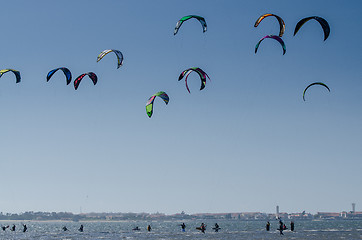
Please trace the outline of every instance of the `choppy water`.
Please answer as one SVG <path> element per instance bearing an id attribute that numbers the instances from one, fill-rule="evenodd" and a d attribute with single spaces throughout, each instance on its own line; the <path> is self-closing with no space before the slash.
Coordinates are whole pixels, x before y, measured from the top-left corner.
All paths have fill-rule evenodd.
<path id="1" fill-rule="evenodd" d="M 203 222 L 208 225 L 205 235 L 195 229 L 202 221 L 185 220 L 186 231 L 182 232 L 180 227 L 181 221 L 134 221 L 112 222 L 40 222 L 26 221 L 20 222 L 4 221 L 0 222 L 1 226 L 16 224 L 16 232 L 11 232 L 9 228 L 5 231 L 0 230 L 0 239 L 35 239 L 39 240 L 52 239 L 72 240 L 85 239 L 135 239 L 139 240 L 146 239 L 176 239 L 180 240 L 185 239 L 221 239 L 225 240 L 244 239 L 326 239 L 346 239 L 351 240 L 358 239 L 362 239 L 362 220 L 333 220 L 311 221 L 295 221 L 295 232 L 285 231 L 282 237 L 276 229 L 278 226 L 278 221 L 271 221 L 271 232 L 265 232 L 265 221 L 246 221 L 224 220 L 217 221 L 221 228 L 220 232 L 214 233 L 211 228 L 215 224 L 216 220 L 204 220 Z M 22 223 L 27 225 L 28 231 L 23 234 L 22 229 Z M 152 227 L 152 232 L 147 232 L 146 227 L 149 223 Z M 141 231 L 135 232 L 131 230 L 136 226 L 140 227 Z M 84 226 L 84 232 L 79 232 L 78 229 L 82 223 Z M 69 231 L 65 232 L 62 229 L 63 225 L 67 227 Z M 285 222 L 287 226 L 288 221 Z"/>

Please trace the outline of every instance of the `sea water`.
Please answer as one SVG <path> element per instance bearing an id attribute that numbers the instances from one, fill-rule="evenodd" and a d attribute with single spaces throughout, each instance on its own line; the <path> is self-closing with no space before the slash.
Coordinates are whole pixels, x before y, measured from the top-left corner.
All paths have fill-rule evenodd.
<path id="1" fill-rule="evenodd" d="M 271 221 L 271 229 L 268 233 L 265 229 L 266 221 L 248 221 L 226 220 L 209 220 L 161 221 L 121 221 L 117 222 L 105 221 L 101 222 L 97 221 L 91 222 L 65 222 L 59 221 L 55 222 L 19 221 L 0 221 L 1 226 L 16 224 L 16 231 L 12 232 L 9 228 L 4 231 L 0 230 L 0 239 L 35 239 L 39 240 L 52 239 L 72 240 L 85 239 L 133 239 L 137 240 L 148 239 L 176 239 L 180 240 L 187 239 L 220 239 L 224 240 L 245 239 L 317 239 L 346 239 L 351 240 L 358 239 L 362 239 L 362 220 L 321 220 L 295 221 L 295 231 L 286 230 L 282 236 L 277 229 L 279 225 L 277 220 Z M 203 222 L 208 226 L 204 234 L 195 229 L 199 226 Z M 212 228 L 217 221 L 221 228 L 218 232 L 214 232 Z M 186 231 L 182 233 L 180 225 L 183 221 L 186 225 Z M 28 228 L 27 232 L 22 232 L 22 224 L 26 224 Z M 77 231 L 82 223 L 84 227 L 84 232 Z M 147 225 L 151 225 L 152 229 L 149 233 L 147 229 Z M 141 230 L 139 231 L 132 231 L 137 225 Z M 69 231 L 61 230 L 65 225 Z M 284 221 L 288 228 L 290 221 Z"/>

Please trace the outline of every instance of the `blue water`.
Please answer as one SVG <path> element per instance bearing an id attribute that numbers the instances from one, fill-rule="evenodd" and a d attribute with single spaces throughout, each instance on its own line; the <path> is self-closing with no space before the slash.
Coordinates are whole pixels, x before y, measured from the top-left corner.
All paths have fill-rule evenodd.
<path id="1" fill-rule="evenodd" d="M 285 231 L 282 237 L 276 229 L 278 226 L 278 221 L 271 221 L 271 232 L 265 232 L 265 221 L 261 221 L 209 220 L 199 221 L 185 220 L 186 227 L 186 231 L 182 233 L 180 225 L 182 221 L 133 221 L 111 222 L 46 222 L 24 221 L 13 222 L 11 221 L 0 221 L 1 226 L 16 224 L 16 232 L 11 232 L 9 228 L 5 231 L 0 230 L 0 239 L 58 239 L 67 240 L 90 239 L 135 239 L 139 240 L 146 239 L 221 239 L 225 240 L 230 239 L 301 239 L 362 239 L 362 220 L 333 220 L 311 221 L 295 221 L 295 232 Z M 202 221 L 209 226 L 204 234 L 195 229 Z M 222 228 L 216 234 L 212 229 L 216 221 Z M 28 232 L 22 233 L 22 224 L 26 224 L 28 228 Z M 84 232 L 79 232 L 78 229 L 82 223 L 84 226 Z M 152 232 L 147 232 L 146 227 L 150 224 L 152 228 Z M 136 232 L 131 230 L 138 225 L 141 230 Z M 65 232 L 62 229 L 63 225 L 67 227 L 69 231 Z M 288 228 L 289 221 L 285 221 Z"/>

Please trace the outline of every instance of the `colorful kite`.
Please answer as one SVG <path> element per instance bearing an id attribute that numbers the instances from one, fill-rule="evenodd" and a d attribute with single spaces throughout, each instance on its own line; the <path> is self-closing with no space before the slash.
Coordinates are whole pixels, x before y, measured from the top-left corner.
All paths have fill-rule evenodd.
<path id="1" fill-rule="evenodd" d="M 97 77 L 95 73 L 91 72 L 87 72 L 87 73 L 82 74 L 75 79 L 74 82 L 74 87 L 76 91 L 82 79 L 87 75 L 88 75 L 91 80 L 92 80 L 94 85 L 96 85 L 97 81 Z"/>
<path id="2" fill-rule="evenodd" d="M 174 35 L 176 35 L 179 29 L 183 23 L 183 22 L 188 20 L 192 18 L 194 18 L 198 20 L 201 24 L 203 29 L 203 32 L 206 32 L 207 28 L 207 25 L 205 19 L 203 17 L 195 15 L 188 15 L 190 16 L 186 16 L 180 19 L 177 23 L 174 31 Z"/>
<path id="3" fill-rule="evenodd" d="M 57 68 L 50 71 L 47 75 L 47 82 L 48 82 L 55 72 L 59 70 L 59 69 L 63 71 L 63 72 L 66 77 L 66 79 L 67 85 L 71 83 L 72 77 L 71 73 L 69 69 L 64 67 L 59 67 L 61 68 Z"/>
<path id="4" fill-rule="evenodd" d="M 117 68 L 118 68 L 123 65 L 123 55 L 119 50 L 109 49 L 110 50 L 105 50 L 100 53 L 97 58 L 97 62 L 98 62 L 106 55 L 111 52 L 114 52 L 116 56 L 118 61 Z"/>
<path id="5" fill-rule="evenodd" d="M 202 69 L 195 67 L 184 70 L 180 75 L 178 81 L 180 81 L 186 75 L 185 80 L 186 87 L 189 93 L 190 93 L 190 91 L 187 83 L 187 79 L 190 73 L 194 71 L 197 72 L 200 77 L 201 81 L 201 85 L 200 90 L 204 89 L 206 84 L 206 76 L 211 81 L 209 77 Z"/>
<path id="6" fill-rule="evenodd" d="M 255 53 L 257 53 L 258 48 L 260 44 L 264 39 L 269 38 L 277 40 L 281 45 L 283 49 L 283 55 L 284 55 L 286 51 L 286 47 L 283 40 L 279 37 L 275 35 L 268 35 L 266 36 L 259 40 L 260 41 L 256 44 L 255 49 Z"/>
<path id="7" fill-rule="evenodd" d="M 153 103 L 155 99 L 157 96 L 161 98 L 166 104 L 167 105 L 169 101 L 169 97 L 168 96 L 165 92 L 161 91 L 153 95 L 149 98 L 146 104 L 146 111 L 149 118 L 151 118 L 151 117 L 153 113 Z"/>
<path id="8" fill-rule="evenodd" d="M 12 69 L 2 69 L 4 70 L 0 70 L 0 77 L 5 73 L 9 72 L 9 71 L 14 73 L 16 77 L 16 83 L 19 83 L 21 80 L 20 72 L 16 70 Z"/>
<path id="9" fill-rule="evenodd" d="M 258 27 L 259 23 L 265 18 L 270 16 L 274 16 L 278 21 L 280 26 L 279 37 L 282 37 L 285 31 L 285 24 L 282 18 L 276 15 L 272 14 L 265 14 L 261 16 L 257 19 L 257 20 L 254 25 L 254 27 Z"/>

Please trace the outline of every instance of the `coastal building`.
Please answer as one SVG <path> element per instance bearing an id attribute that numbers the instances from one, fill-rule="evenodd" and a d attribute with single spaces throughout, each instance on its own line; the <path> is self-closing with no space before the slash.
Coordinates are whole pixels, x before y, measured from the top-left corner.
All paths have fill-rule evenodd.
<path id="1" fill-rule="evenodd" d="M 294 220 L 299 219 L 299 220 L 301 219 L 305 219 L 305 220 L 309 219 L 313 219 L 313 215 L 309 213 L 305 213 L 305 211 L 301 213 L 292 213 L 288 214 L 288 218 L 291 219 L 296 219 Z"/>
<path id="2" fill-rule="evenodd" d="M 317 212 L 316 217 L 322 219 L 334 219 L 341 218 L 343 213 L 342 211 L 342 213 L 330 212 Z"/>

